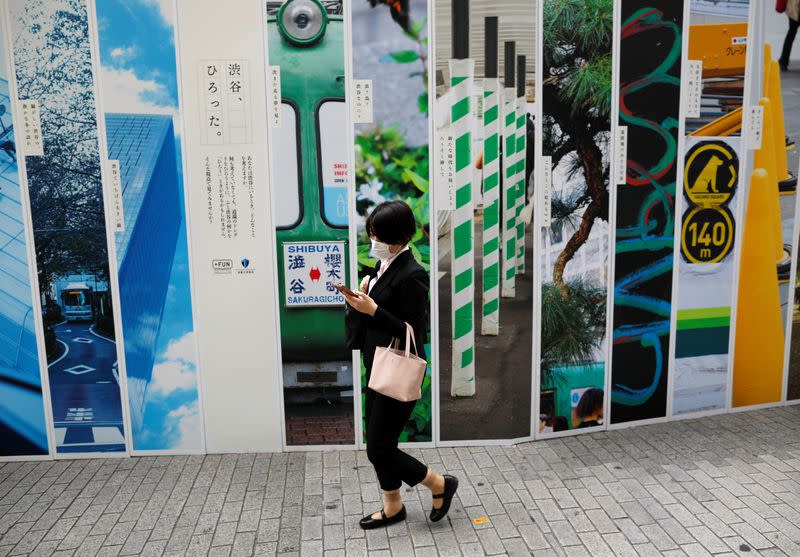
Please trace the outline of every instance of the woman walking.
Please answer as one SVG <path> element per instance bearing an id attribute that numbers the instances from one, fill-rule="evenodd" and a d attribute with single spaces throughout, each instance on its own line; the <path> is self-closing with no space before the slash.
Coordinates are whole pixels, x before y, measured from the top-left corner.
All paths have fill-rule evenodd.
<path id="1" fill-rule="evenodd" d="M 413 328 L 416 347 L 423 351 L 427 319 L 429 276 L 414 258 L 407 245 L 416 231 L 416 223 L 410 207 L 402 201 L 388 201 L 375 207 L 366 221 L 366 229 L 372 243 L 372 255 L 380 261 L 375 270 L 363 279 L 355 296 L 345 294 L 348 348 L 361 350 L 368 382 L 377 346 L 389 346 L 393 339 L 400 339 L 403 348 L 408 323 Z M 402 402 L 372 390 L 368 386 L 365 390 L 365 414 L 368 458 L 374 466 L 383 495 L 383 509 L 361 519 L 360 526 L 364 529 L 378 528 L 404 520 L 406 512 L 400 492 L 402 481 L 412 487 L 421 483 L 431 491 L 433 500 L 430 516 L 431 521 L 439 521 L 447 514 L 458 485 L 457 477 L 441 475 L 398 448 L 398 439 L 414 408 L 416 401 Z"/>
<path id="2" fill-rule="evenodd" d="M 788 71 L 788 66 L 793 45 L 800 23 L 800 0 L 788 0 L 786 7 L 785 12 L 789 20 L 789 28 L 785 38 L 781 55 L 779 59 L 780 68 L 784 71 Z"/>

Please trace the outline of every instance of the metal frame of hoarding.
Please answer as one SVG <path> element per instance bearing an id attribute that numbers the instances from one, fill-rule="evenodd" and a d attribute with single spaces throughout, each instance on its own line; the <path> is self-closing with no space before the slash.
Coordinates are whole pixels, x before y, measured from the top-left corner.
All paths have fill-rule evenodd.
<path id="1" fill-rule="evenodd" d="M 348 147 L 348 162 L 349 168 L 347 185 L 348 221 L 348 235 L 350 247 L 348 262 L 350 269 L 351 282 L 358 283 L 358 261 L 357 252 L 358 232 L 355 225 L 357 216 L 355 193 L 356 186 L 355 177 L 355 125 L 353 115 L 353 104 L 351 100 L 351 93 L 353 89 L 352 6 L 350 2 L 343 2 L 344 12 L 345 101 L 346 106 L 347 122 L 346 131 Z M 361 397 L 361 360 L 360 349 L 352 351 L 351 366 L 353 390 L 354 448 L 361 449 L 365 447 Z"/>
<path id="2" fill-rule="evenodd" d="M 429 313 L 431 353 L 430 357 L 431 373 L 431 441 L 424 444 L 425 447 L 435 447 L 439 438 L 440 430 L 439 416 L 440 412 L 439 395 L 439 337 L 438 288 L 431 288 L 429 296 L 430 300 L 430 309 Z M 429 65 L 427 89 L 428 95 L 428 119 L 429 191 L 435 191 L 434 186 L 435 178 L 434 163 L 436 158 L 435 137 L 435 79 L 435 15 L 434 0 L 427 0 L 426 23 L 428 30 L 427 55 L 430 61 Z M 430 266 L 429 275 L 431 280 L 435 285 L 438 269 L 438 236 L 434 232 L 430 237 Z M 437 205 L 436 195 L 429 195 L 429 227 L 435 230 Z"/>
<path id="3" fill-rule="evenodd" d="M 674 201 L 675 228 L 674 233 L 672 279 L 672 292 L 669 333 L 670 337 L 669 350 L 667 358 L 668 365 L 666 413 L 665 417 L 668 421 L 673 415 L 673 407 L 677 321 L 677 305 L 679 297 L 679 269 L 681 258 L 680 219 L 677 215 L 682 215 L 684 202 L 682 193 L 685 156 L 687 107 L 686 102 L 686 90 L 682 87 L 680 93 L 681 98 L 679 116 L 676 174 Z M 684 0 L 684 13 L 682 30 L 681 77 L 681 84 L 685 83 L 688 76 L 689 31 L 691 22 L 691 0 Z"/>
<path id="4" fill-rule="evenodd" d="M 430 240 L 431 244 L 430 271 L 433 286 L 430 290 L 431 310 L 430 314 L 431 322 L 431 360 L 432 372 L 431 377 L 432 417 L 432 442 L 436 447 L 441 446 L 441 429 L 439 396 L 440 398 L 439 371 L 440 358 L 439 341 L 440 330 L 438 277 L 439 269 L 438 255 L 439 251 L 438 224 L 438 200 L 436 195 L 429 195 L 429 205 L 431 229 Z M 435 82 L 436 54 L 435 50 L 436 38 L 435 22 L 436 15 L 435 0 L 427 0 L 427 13 L 429 30 L 428 35 L 429 75 L 428 89 L 429 99 L 428 134 L 429 146 L 435 146 L 434 139 L 436 120 L 436 87 Z M 436 172 L 432 170 L 437 167 L 439 156 L 439 149 L 429 147 L 429 190 L 435 192 L 438 188 Z"/>

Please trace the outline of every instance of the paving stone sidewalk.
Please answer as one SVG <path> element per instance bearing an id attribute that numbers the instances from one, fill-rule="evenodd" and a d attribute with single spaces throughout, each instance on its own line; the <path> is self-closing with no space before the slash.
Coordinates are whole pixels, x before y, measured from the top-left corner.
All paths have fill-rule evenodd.
<path id="1" fill-rule="evenodd" d="M 462 484 L 448 519 L 433 525 L 425 520 L 431 502 L 424 489 L 404 489 L 409 521 L 383 530 L 361 531 L 357 523 L 361 516 L 379 508 L 380 492 L 364 451 L 136 458 L 0 464 L 0 555 L 376 555 L 561 555 L 574 556 L 631 555 L 800 555 L 800 405 L 607 432 L 508 447 L 478 447 L 413 451 L 428 464 L 459 476 Z"/>

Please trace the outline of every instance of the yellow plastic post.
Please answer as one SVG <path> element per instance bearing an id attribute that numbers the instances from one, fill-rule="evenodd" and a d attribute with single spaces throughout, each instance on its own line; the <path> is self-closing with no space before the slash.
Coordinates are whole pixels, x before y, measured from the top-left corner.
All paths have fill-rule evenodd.
<path id="1" fill-rule="evenodd" d="M 774 229 L 774 244 L 775 262 L 782 260 L 784 253 L 783 248 L 782 227 L 779 192 L 776 170 L 773 126 L 770 100 L 764 97 L 758 102 L 763 108 L 763 123 L 761 148 L 755 152 L 754 167 L 764 169 L 767 174 L 767 179 L 770 186 L 768 193 L 769 209 L 768 218 Z"/>
<path id="2" fill-rule="evenodd" d="M 783 110 L 781 81 L 780 76 L 780 68 L 778 62 L 772 58 L 771 44 L 765 42 L 764 49 L 764 70 L 762 87 L 763 91 L 762 96 L 768 98 L 772 104 L 773 122 L 775 139 L 776 159 L 776 179 L 778 183 L 790 176 L 785 148 L 786 141 L 785 126 L 785 120 Z"/>
<path id="3" fill-rule="evenodd" d="M 774 146 L 776 155 L 776 164 L 777 178 L 779 182 L 790 177 L 787 158 L 786 147 L 786 141 L 785 118 L 783 109 L 782 92 L 779 63 L 775 60 L 771 60 L 770 65 L 768 96 L 772 107 L 774 136 L 775 138 Z"/>
<path id="4" fill-rule="evenodd" d="M 774 226 L 769 221 L 773 184 L 764 168 L 758 168 L 753 172 L 747 204 L 742 244 L 736 325 L 733 382 L 733 406 L 737 407 L 778 402 L 781 398 L 784 338 L 782 326 L 779 290 L 775 262 L 769 250 L 763 248 L 774 243 Z"/>
<path id="5" fill-rule="evenodd" d="M 771 43 L 764 43 L 764 67 L 763 71 L 762 92 L 762 96 L 768 96 L 769 87 L 770 67 L 772 59 L 771 48 Z"/>

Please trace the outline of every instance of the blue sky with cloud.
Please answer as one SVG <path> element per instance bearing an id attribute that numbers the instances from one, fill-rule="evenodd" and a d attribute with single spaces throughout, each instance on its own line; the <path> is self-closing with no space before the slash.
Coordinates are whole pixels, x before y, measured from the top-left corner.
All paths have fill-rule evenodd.
<path id="1" fill-rule="evenodd" d="M 104 108 L 108 112 L 129 112 L 175 114 L 178 104 L 178 88 L 176 76 L 176 57 L 174 40 L 172 0 L 104 0 L 97 3 L 97 15 L 100 39 L 100 51 Z"/>
<path id="2" fill-rule="evenodd" d="M 174 0 L 104 0 L 97 3 L 103 110 L 108 113 L 115 112 L 178 115 L 178 93 L 174 31 Z M 189 267 L 185 221 L 180 230 L 156 350 L 156 360 L 148 389 L 141 432 L 134 432 L 134 450 L 194 449 L 202 447 L 196 365 L 196 346 L 193 331 Z M 180 139 L 176 143 L 178 174 L 182 182 Z M 180 133 L 179 123 L 174 121 L 176 134 Z"/>

